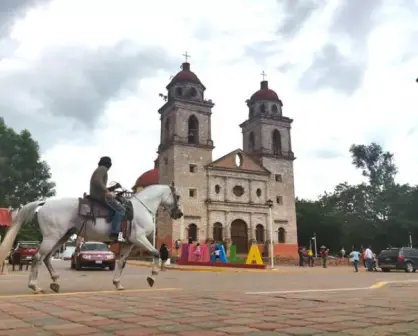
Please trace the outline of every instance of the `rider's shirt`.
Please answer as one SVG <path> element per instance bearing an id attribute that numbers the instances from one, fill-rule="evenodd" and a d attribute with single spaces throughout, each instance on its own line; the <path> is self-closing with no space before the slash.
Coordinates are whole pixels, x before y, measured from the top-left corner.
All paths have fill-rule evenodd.
<path id="1" fill-rule="evenodd" d="M 108 191 L 107 186 L 108 176 L 107 172 L 108 170 L 109 169 L 104 166 L 100 166 L 96 168 L 91 177 L 90 184 L 90 196 L 95 199 L 101 200 L 105 198 L 106 194 Z"/>

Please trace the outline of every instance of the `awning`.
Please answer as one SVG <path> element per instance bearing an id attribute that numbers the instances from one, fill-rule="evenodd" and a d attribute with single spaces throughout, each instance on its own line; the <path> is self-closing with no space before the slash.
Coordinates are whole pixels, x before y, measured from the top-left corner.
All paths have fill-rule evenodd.
<path id="1" fill-rule="evenodd" d="M 9 210 L 5 208 L 0 208 L 0 227 L 9 227 L 11 222 L 10 217 Z"/>

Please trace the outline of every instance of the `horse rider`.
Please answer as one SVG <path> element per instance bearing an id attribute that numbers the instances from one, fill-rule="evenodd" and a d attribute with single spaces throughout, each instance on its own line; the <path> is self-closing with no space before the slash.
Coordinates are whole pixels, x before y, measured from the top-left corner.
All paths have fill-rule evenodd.
<path id="1" fill-rule="evenodd" d="M 123 205 L 117 201 L 115 197 L 112 193 L 114 190 L 122 186 L 118 183 L 113 186 L 107 188 L 108 176 L 108 171 L 112 165 L 111 157 L 103 156 L 100 160 L 97 167 L 91 176 L 90 185 L 90 197 L 114 211 L 114 214 L 111 220 L 111 231 L 110 238 L 115 241 L 124 242 L 125 240 L 121 231 L 121 224 L 125 214 L 125 209 Z"/>

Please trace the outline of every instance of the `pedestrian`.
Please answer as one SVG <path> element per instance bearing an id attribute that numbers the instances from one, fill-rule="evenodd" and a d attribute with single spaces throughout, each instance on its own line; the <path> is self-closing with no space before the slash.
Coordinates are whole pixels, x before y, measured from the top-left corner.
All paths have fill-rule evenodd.
<path id="1" fill-rule="evenodd" d="M 327 261 L 329 250 L 330 249 L 327 249 L 324 245 L 322 246 L 321 247 L 321 255 L 323 268 L 327 268 Z"/>
<path id="2" fill-rule="evenodd" d="M 201 260 L 201 248 L 200 243 L 197 243 L 194 253 L 196 260 L 196 261 L 200 262 Z"/>
<path id="3" fill-rule="evenodd" d="M 165 271 L 165 265 L 169 257 L 169 252 L 166 244 L 164 243 L 163 243 L 160 248 L 160 252 L 161 266 L 161 271 Z"/>
<path id="4" fill-rule="evenodd" d="M 367 271 L 372 272 L 373 270 L 373 253 L 371 249 L 371 246 L 369 246 L 369 247 L 365 249 L 364 254 L 365 263 L 367 270 Z"/>
<path id="5" fill-rule="evenodd" d="M 181 240 L 179 239 L 178 238 L 175 242 L 176 255 L 178 259 L 180 256 Z"/>
<path id="6" fill-rule="evenodd" d="M 298 250 L 299 260 L 299 266 L 302 267 L 304 266 L 304 257 L 303 248 L 301 247 L 300 246 Z"/>
<path id="7" fill-rule="evenodd" d="M 313 253 L 312 248 L 309 248 L 307 252 L 308 259 L 308 263 L 309 267 L 313 267 L 314 265 Z"/>
<path id="8" fill-rule="evenodd" d="M 356 273 L 357 271 L 358 273 L 358 267 L 361 255 L 359 251 L 355 250 L 353 246 L 353 250 L 350 254 L 350 257 L 352 260 L 353 265 Z"/>

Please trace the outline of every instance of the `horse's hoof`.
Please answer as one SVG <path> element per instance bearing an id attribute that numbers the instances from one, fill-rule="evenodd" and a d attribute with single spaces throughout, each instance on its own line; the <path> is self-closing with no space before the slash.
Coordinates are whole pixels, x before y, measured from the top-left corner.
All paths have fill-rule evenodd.
<path id="1" fill-rule="evenodd" d="M 125 288 L 122 286 L 120 285 L 115 288 L 119 291 L 123 291 Z"/>
<path id="2" fill-rule="evenodd" d="M 50 289 L 55 292 L 58 293 L 59 293 L 60 287 L 61 286 L 57 283 L 51 283 L 50 285 Z"/>
<path id="3" fill-rule="evenodd" d="M 147 281 L 150 287 L 154 287 L 153 286 L 155 282 L 155 280 L 153 278 L 149 277 L 147 277 Z"/>
<path id="4" fill-rule="evenodd" d="M 36 294 L 45 294 L 45 291 L 44 290 L 39 288 L 39 289 L 34 290 L 33 293 Z"/>

